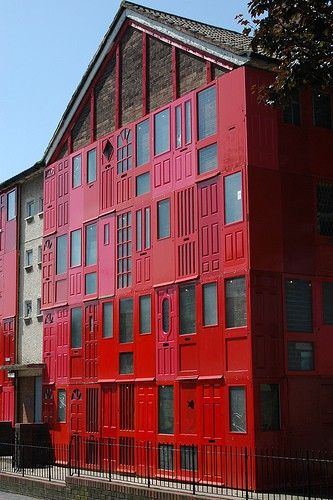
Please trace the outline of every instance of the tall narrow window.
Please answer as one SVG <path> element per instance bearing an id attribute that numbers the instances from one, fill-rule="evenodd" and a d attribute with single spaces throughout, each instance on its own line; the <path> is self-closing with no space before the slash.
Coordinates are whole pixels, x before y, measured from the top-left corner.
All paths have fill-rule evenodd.
<path id="1" fill-rule="evenodd" d="M 217 303 L 217 283 L 216 282 L 203 285 L 203 326 L 210 326 L 218 324 Z"/>
<path id="2" fill-rule="evenodd" d="M 92 295 L 97 293 L 97 276 L 96 272 L 92 272 L 94 273 L 87 273 L 85 276 L 85 295 Z"/>
<path id="3" fill-rule="evenodd" d="M 140 175 L 136 177 L 136 196 L 139 196 L 150 192 L 150 174 L 151 173 L 147 172 L 145 173 Z"/>
<path id="4" fill-rule="evenodd" d="M 120 343 L 127 343 L 133 341 L 133 298 L 128 298 L 126 299 L 121 299 L 119 302 L 119 331 Z"/>
<path id="5" fill-rule="evenodd" d="M 121 174 L 126 172 L 132 168 L 132 132 L 130 129 L 124 128 L 117 138 L 117 173 Z"/>
<path id="6" fill-rule="evenodd" d="M 230 431 L 242 433 L 246 432 L 246 404 L 245 387 L 230 387 L 229 392 L 229 398 L 230 420 Z"/>
<path id="7" fill-rule="evenodd" d="M 122 374 L 133 374 L 134 372 L 133 359 L 133 352 L 125 352 L 119 354 L 119 373 Z"/>
<path id="8" fill-rule="evenodd" d="M 108 224 L 104 224 L 104 245 L 108 245 L 110 242 L 110 225 Z"/>
<path id="9" fill-rule="evenodd" d="M 317 216 L 318 230 L 320 235 L 327 236 L 333 236 L 333 184 L 327 183 L 319 183 L 317 187 Z"/>
<path id="10" fill-rule="evenodd" d="M 87 158 L 87 182 L 90 183 L 96 181 L 96 149 L 91 149 L 93 150 L 88 151 Z"/>
<path id="11" fill-rule="evenodd" d="M 179 307 L 180 329 L 180 335 L 195 333 L 196 331 L 196 294 L 195 285 L 187 285 L 179 287 Z"/>
<path id="12" fill-rule="evenodd" d="M 132 270 L 131 272 L 132 264 L 132 239 L 131 216 L 131 211 L 118 216 L 117 219 L 117 288 L 123 288 L 131 286 L 132 280 Z"/>
<path id="13" fill-rule="evenodd" d="M 182 109 L 180 105 L 176 107 L 176 146 L 177 148 L 182 146 Z"/>
<path id="14" fill-rule="evenodd" d="M 170 237 L 171 233 L 170 222 L 170 199 L 166 199 L 158 202 L 157 205 L 157 211 L 158 223 L 157 232 L 158 230 L 157 239 L 161 239 Z"/>
<path id="15" fill-rule="evenodd" d="M 107 302 L 103 304 L 103 338 L 109 338 L 113 337 L 113 303 L 111 302 Z"/>
<path id="16" fill-rule="evenodd" d="M 7 221 L 9 221 L 13 220 L 16 216 L 16 191 L 14 190 L 7 194 Z"/>
<path id="17" fill-rule="evenodd" d="M 198 136 L 199 140 L 203 139 L 216 133 L 216 90 L 215 86 L 214 86 L 198 93 Z"/>
<path id="18" fill-rule="evenodd" d="M 81 229 L 79 229 L 71 232 L 71 240 L 70 259 L 70 263 L 71 267 L 81 266 Z"/>
<path id="19" fill-rule="evenodd" d="M 136 130 L 136 162 L 137 166 L 144 165 L 150 161 L 150 147 L 149 124 L 149 119 L 148 119 L 137 125 Z"/>
<path id="20" fill-rule="evenodd" d="M 33 250 L 31 249 L 27 250 L 26 251 L 26 256 L 25 267 L 30 268 L 33 264 Z"/>
<path id="21" fill-rule="evenodd" d="M 287 329 L 290 332 L 312 332 L 313 328 L 312 321 L 312 285 L 310 281 L 300 280 L 287 280 L 285 284 L 286 302 L 286 307 Z"/>
<path id="22" fill-rule="evenodd" d="M 226 327 L 228 328 L 241 327 L 246 325 L 247 318 L 246 311 L 246 286 L 245 277 L 239 277 L 226 280 L 225 284 L 226 310 Z"/>
<path id="23" fill-rule="evenodd" d="M 323 282 L 322 285 L 322 301 L 323 319 L 323 323 L 327 325 L 333 325 L 333 282 Z"/>
<path id="24" fill-rule="evenodd" d="M 314 122 L 314 126 L 326 128 L 330 129 L 332 126 L 332 119 L 331 112 L 332 114 L 331 105 L 331 99 L 329 94 L 314 92 L 313 95 L 313 104 Z"/>
<path id="25" fill-rule="evenodd" d="M 140 296 L 139 301 L 139 306 L 140 326 L 140 334 L 144 334 L 151 333 L 151 298 L 150 294 L 145 296 Z"/>
<path id="26" fill-rule="evenodd" d="M 66 422 L 66 390 L 64 389 L 59 389 L 58 392 L 58 400 L 57 409 L 58 407 L 57 418 L 58 422 L 62 423 Z"/>
<path id="27" fill-rule="evenodd" d="M 73 308 L 71 311 L 71 347 L 74 348 L 81 348 L 82 346 L 82 310 L 79 306 L 79 308 Z"/>
<path id="28" fill-rule="evenodd" d="M 243 221 L 242 192 L 242 174 L 239 172 L 225 177 L 224 188 L 225 186 L 225 224 L 229 224 L 234 222 Z"/>
<path id="29" fill-rule="evenodd" d="M 26 217 L 29 218 L 34 216 L 35 214 L 35 201 L 33 200 L 31 200 L 27 202 L 26 207 Z"/>
<path id="30" fill-rule="evenodd" d="M 288 101 L 283 111 L 283 118 L 285 123 L 288 123 L 294 125 L 300 125 L 300 107 L 299 94 L 297 93 L 291 96 Z"/>
<path id="31" fill-rule="evenodd" d="M 169 300 L 168 298 L 164 298 L 162 304 L 162 328 L 164 333 L 169 333 L 170 325 L 170 305 Z"/>
<path id="32" fill-rule="evenodd" d="M 174 434 L 174 397 L 173 386 L 159 386 L 158 391 L 159 403 L 158 426 L 158 432 L 161 434 Z"/>
<path id="33" fill-rule="evenodd" d="M 288 342 L 288 369 L 291 371 L 311 371 L 314 369 L 313 346 L 312 342 Z"/>
<path id="34" fill-rule="evenodd" d="M 261 413 L 261 431 L 276 431 L 280 429 L 280 405 L 279 384 L 260 384 L 260 391 Z"/>
<path id="35" fill-rule="evenodd" d="M 146 207 L 145 209 L 141 209 L 136 212 L 136 251 L 140 251 L 149 249 L 151 244 L 150 239 L 150 208 Z"/>
<path id="36" fill-rule="evenodd" d="M 86 255 L 85 262 L 86 266 L 93 265 L 95 265 L 97 261 L 97 224 L 95 223 L 87 226 L 86 227 Z"/>
<path id="37" fill-rule="evenodd" d="M 72 161 L 72 187 L 75 188 L 81 185 L 82 181 L 82 169 L 81 158 L 81 154 L 76 156 L 75 156 Z"/>
<path id="38" fill-rule="evenodd" d="M 38 248 L 38 265 L 41 265 L 42 263 L 43 253 L 42 249 L 42 245 L 39 245 Z"/>
<path id="39" fill-rule="evenodd" d="M 185 138 L 186 144 L 187 144 L 191 143 L 192 139 L 192 121 L 191 114 L 192 116 L 191 109 L 191 101 L 187 101 L 185 104 Z"/>
<path id="40" fill-rule="evenodd" d="M 67 239 L 67 235 L 68 234 L 57 237 L 56 250 L 56 274 L 62 274 L 66 272 L 67 270 L 67 254 L 68 250 Z"/>
<path id="41" fill-rule="evenodd" d="M 169 108 L 161 112 L 157 113 L 154 118 L 154 135 L 155 155 L 163 153 L 170 150 L 170 113 Z"/>

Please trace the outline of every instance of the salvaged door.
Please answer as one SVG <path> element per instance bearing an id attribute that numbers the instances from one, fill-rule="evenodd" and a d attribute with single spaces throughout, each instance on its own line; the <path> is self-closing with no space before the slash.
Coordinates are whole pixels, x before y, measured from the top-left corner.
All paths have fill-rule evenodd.
<path id="1" fill-rule="evenodd" d="M 176 330 L 177 318 L 177 310 L 176 306 L 177 298 L 177 287 L 168 287 L 157 291 L 157 309 L 156 313 L 157 323 L 157 380 L 173 380 L 177 370 L 177 334 Z"/>

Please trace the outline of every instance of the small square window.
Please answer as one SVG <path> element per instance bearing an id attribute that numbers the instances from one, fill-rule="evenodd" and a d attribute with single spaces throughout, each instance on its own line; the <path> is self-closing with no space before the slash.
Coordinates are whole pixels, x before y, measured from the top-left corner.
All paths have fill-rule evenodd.
<path id="1" fill-rule="evenodd" d="M 139 196 L 150 192 L 150 174 L 151 173 L 147 172 L 143 174 L 136 177 L 136 196 Z"/>
<path id="2" fill-rule="evenodd" d="M 97 292 L 97 277 L 96 272 L 92 272 L 94 273 L 89 273 L 85 275 L 85 294 L 88 295 L 96 294 Z"/>
<path id="3" fill-rule="evenodd" d="M 131 352 L 127 352 L 123 353 L 119 353 L 119 373 L 122 374 L 132 374 L 134 373 L 133 364 L 133 353 Z"/>
<path id="4" fill-rule="evenodd" d="M 26 259 L 25 266 L 27 267 L 31 267 L 33 264 L 33 251 L 34 250 L 30 249 L 26 251 Z"/>
<path id="5" fill-rule="evenodd" d="M 310 342 L 288 342 L 288 369 L 291 371 L 310 371 L 314 370 L 313 348 L 313 344 Z"/>
<path id="6" fill-rule="evenodd" d="M 217 144 L 215 143 L 211 145 L 201 149 L 198 152 L 198 173 L 201 174 L 208 172 L 217 168 L 218 164 L 217 163 Z"/>
<path id="7" fill-rule="evenodd" d="M 34 200 L 31 200 L 27 202 L 26 207 L 26 217 L 29 218 L 33 217 L 35 214 L 35 204 Z"/>

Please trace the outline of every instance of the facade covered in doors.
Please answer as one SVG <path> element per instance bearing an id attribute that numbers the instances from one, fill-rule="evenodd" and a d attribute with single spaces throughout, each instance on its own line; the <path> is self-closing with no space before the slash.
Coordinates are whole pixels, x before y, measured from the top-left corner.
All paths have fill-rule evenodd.
<path id="1" fill-rule="evenodd" d="M 113 439 L 129 450 L 143 440 L 159 443 L 159 469 L 186 468 L 189 446 L 206 447 L 216 444 L 240 446 L 333 447 L 333 369 L 330 353 L 333 346 L 333 260 L 332 253 L 333 177 L 330 167 L 332 143 L 331 94 L 307 91 L 292 101 L 283 113 L 258 103 L 253 88 L 270 80 L 270 61 L 250 52 L 250 40 L 237 33 L 124 2 L 70 102 L 44 155 L 44 225 L 42 259 L 43 358 L 42 418 L 49 426 L 55 442 L 69 441 L 72 436 Z M 125 454 L 121 459 L 127 464 L 136 457 Z"/>

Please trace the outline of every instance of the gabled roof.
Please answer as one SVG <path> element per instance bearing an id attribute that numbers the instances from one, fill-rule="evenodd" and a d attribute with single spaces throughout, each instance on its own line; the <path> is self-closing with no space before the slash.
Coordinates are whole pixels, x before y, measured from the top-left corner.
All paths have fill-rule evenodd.
<path id="1" fill-rule="evenodd" d="M 137 24 L 158 33 L 162 37 L 173 40 L 177 43 L 183 44 L 191 48 L 194 53 L 204 54 L 213 61 L 224 60 L 231 70 L 234 66 L 241 66 L 248 63 L 251 59 L 250 44 L 252 39 L 239 33 L 221 28 L 142 6 L 128 1 L 123 1 L 109 29 L 103 39 L 97 51 L 89 65 L 71 99 L 44 154 L 43 160 L 48 163 L 86 93 L 104 59 L 110 50 L 124 22 L 128 19 Z"/>

